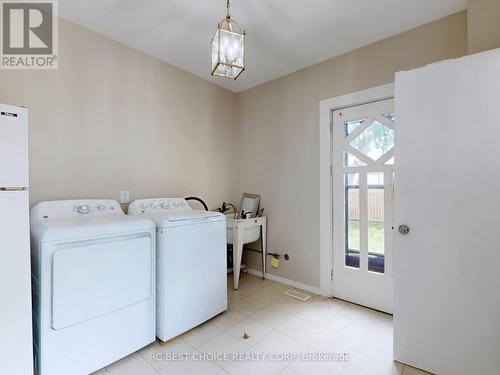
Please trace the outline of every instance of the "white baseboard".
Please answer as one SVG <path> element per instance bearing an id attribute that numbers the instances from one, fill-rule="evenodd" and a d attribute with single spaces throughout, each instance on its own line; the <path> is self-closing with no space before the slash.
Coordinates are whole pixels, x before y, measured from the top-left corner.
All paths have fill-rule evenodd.
<path id="1" fill-rule="evenodd" d="M 315 294 L 320 295 L 320 288 L 315 287 L 299 282 L 288 279 L 274 275 L 270 273 L 266 273 L 266 279 L 273 281 L 299 289 Z M 248 268 L 247 271 L 250 274 L 255 275 L 260 277 L 262 276 L 262 272 L 258 270 Z"/>

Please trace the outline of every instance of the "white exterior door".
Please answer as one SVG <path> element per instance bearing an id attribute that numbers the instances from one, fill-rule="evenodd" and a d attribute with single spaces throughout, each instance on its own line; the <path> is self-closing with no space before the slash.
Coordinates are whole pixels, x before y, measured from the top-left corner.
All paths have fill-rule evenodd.
<path id="1" fill-rule="evenodd" d="M 394 353 L 395 359 L 437 374 L 498 374 L 500 370 L 500 250 L 499 246 L 500 180 L 500 49 L 456 60 L 443 62 L 412 71 L 399 73 L 396 77 L 396 104 L 397 122 L 396 137 L 395 226 L 406 224 L 411 230 L 406 236 L 395 232 L 394 272 L 395 294 L 394 325 Z"/>
<path id="2" fill-rule="evenodd" d="M 392 216 L 394 153 L 394 99 L 390 99 L 334 111 L 333 115 L 332 132 L 333 241 L 333 293 L 335 297 L 391 313 L 393 308 L 392 255 Z"/>

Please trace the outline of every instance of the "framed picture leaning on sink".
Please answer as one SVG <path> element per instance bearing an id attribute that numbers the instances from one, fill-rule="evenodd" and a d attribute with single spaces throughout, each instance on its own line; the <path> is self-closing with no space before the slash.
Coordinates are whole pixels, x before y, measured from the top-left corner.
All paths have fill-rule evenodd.
<path id="1" fill-rule="evenodd" d="M 257 215 L 260 203 L 261 196 L 255 194 L 243 193 L 241 201 L 239 207 L 237 215 L 237 219 L 244 219 L 253 218 L 257 217 Z"/>

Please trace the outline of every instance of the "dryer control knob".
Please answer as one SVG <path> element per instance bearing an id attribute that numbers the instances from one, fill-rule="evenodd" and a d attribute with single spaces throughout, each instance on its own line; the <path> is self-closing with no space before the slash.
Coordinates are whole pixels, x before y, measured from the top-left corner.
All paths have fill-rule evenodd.
<path id="1" fill-rule="evenodd" d="M 166 202 L 163 202 L 162 204 L 161 202 L 161 206 L 163 209 L 167 209 L 171 206 Z"/>
<path id="2" fill-rule="evenodd" d="M 83 214 L 88 214 L 90 210 L 88 205 L 82 205 L 78 207 L 78 213 Z"/>

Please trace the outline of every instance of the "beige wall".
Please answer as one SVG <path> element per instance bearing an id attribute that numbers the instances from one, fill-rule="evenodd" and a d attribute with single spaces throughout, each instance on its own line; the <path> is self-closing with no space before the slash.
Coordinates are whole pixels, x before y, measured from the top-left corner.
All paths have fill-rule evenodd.
<path id="1" fill-rule="evenodd" d="M 78 26 L 62 20 L 60 24 L 60 54 L 59 69 L 54 71 L 0 71 L 0 102 L 27 106 L 30 111 L 30 159 L 31 201 L 85 197 L 119 198 L 119 190 L 130 190 L 132 199 L 153 196 L 182 196 L 193 194 L 206 198 L 213 208 L 231 197 L 235 169 L 235 95 L 208 82 Z"/>
<path id="2" fill-rule="evenodd" d="M 468 47 L 469 53 L 474 53 L 496 48 L 500 48 L 500 0 L 468 0 Z"/>
<path id="3" fill-rule="evenodd" d="M 391 82 L 396 71 L 416 67 L 446 58 L 464 55 L 467 51 L 467 26 L 466 11 L 310 67 L 239 94 L 234 94 L 196 77 L 66 21 L 60 21 L 60 68 L 55 71 L 0 71 L 0 102 L 29 106 L 30 112 L 30 171 L 32 204 L 42 200 L 84 197 L 118 198 L 119 190 L 131 190 L 131 197 L 200 195 L 214 208 L 223 200 L 237 202 L 243 191 L 262 194 L 262 202 L 269 219 L 269 250 L 292 255 L 274 274 L 314 286 L 319 286 L 319 100 Z M 246 257 L 252 269 L 259 266 L 256 255 L 249 253 Z"/>
<path id="4" fill-rule="evenodd" d="M 320 100 L 392 82 L 397 71 L 421 66 L 433 62 L 453 57 L 464 56 L 467 52 L 467 20 L 465 11 L 446 18 L 305 69 L 239 94 L 238 99 L 239 139 L 240 150 L 245 150 L 240 156 L 240 167 L 239 192 L 262 193 L 262 203 L 269 218 L 268 241 L 269 251 L 291 254 L 290 260 L 283 262 L 278 270 L 272 269 L 273 274 L 313 286 L 319 287 L 319 149 L 319 104 Z M 259 268 L 258 254 L 248 253 L 246 259 L 251 268 Z"/>

